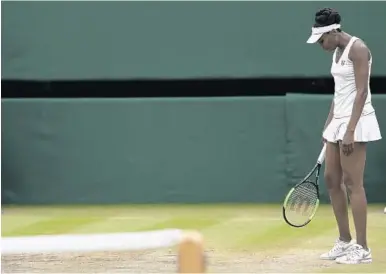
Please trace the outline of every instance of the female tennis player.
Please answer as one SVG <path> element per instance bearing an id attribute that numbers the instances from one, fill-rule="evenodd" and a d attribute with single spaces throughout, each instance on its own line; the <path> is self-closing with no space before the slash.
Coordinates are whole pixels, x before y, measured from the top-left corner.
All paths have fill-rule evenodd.
<path id="1" fill-rule="evenodd" d="M 321 255 L 321 259 L 334 260 L 338 263 L 347 264 L 372 263 L 371 251 L 367 244 L 367 203 L 363 181 L 366 156 L 366 143 L 382 139 L 375 111 L 372 105 L 370 88 L 369 84 L 372 60 L 371 52 L 362 40 L 341 30 L 341 17 L 337 11 L 329 8 L 325 8 L 318 11 L 315 16 L 315 23 L 307 43 L 318 43 L 325 50 L 333 53 L 331 71 L 335 85 L 335 90 L 333 99 L 323 132 L 323 139 L 327 144 L 325 163 L 325 179 L 339 231 L 339 237 L 330 251 Z M 349 193 L 356 233 L 356 243 L 352 239 L 349 226 L 348 210 L 346 188 Z"/>

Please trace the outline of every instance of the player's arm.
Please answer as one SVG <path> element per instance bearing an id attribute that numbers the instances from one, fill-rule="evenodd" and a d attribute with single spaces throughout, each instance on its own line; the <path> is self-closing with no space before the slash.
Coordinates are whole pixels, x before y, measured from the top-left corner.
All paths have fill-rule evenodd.
<path id="1" fill-rule="evenodd" d="M 352 60 L 354 68 L 355 80 L 357 92 L 354 103 L 350 120 L 348 124 L 347 130 L 354 133 L 358 120 L 360 119 L 364 106 L 368 93 L 368 87 L 369 65 L 369 50 L 363 42 L 359 40 L 351 48 L 349 56 L 350 60 Z"/>

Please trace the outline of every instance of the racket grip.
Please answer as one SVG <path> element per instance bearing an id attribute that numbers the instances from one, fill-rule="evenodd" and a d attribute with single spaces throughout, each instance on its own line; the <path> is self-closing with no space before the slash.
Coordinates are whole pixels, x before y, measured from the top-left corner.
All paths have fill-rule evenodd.
<path id="1" fill-rule="evenodd" d="M 324 144 L 324 145 L 321 152 L 320 153 L 320 154 L 318 158 L 317 163 L 322 164 L 325 158 L 326 146 L 326 144 Z"/>

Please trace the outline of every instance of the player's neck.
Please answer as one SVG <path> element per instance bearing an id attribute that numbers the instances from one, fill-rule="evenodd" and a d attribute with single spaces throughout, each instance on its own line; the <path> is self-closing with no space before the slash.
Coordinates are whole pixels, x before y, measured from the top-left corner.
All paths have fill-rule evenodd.
<path id="1" fill-rule="evenodd" d="M 344 32 L 343 31 L 340 35 L 338 42 L 338 47 L 340 50 L 344 50 L 349 42 L 351 40 L 352 36 Z"/>

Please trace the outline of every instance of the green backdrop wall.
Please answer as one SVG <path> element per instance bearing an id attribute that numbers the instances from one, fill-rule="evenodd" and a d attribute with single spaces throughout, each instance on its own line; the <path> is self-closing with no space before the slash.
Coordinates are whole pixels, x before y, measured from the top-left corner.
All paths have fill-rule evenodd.
<path id="1" fill-rule="evenodd" d="M 290 95 L 286 97 L 246 98 L 148 99 L 3 99 L 2 104 L 2 189 L 3 201 L 10 203 L 118 203 L 185 202 L 281 202 L 287 190 L 310 170 L 321 148 L 320 140 L 322 127 L 328 112 L 331 96 Z M 369 146 L 368 164 L 365 178 L 370 202 L 384 202 L 386 187 L 384 172 L 386 161 L 386 146 L 384 140 Z M 382 131 L 386 126 L 386 95 L 373 97 Z M 326 190 L 322 187 L 322 199 L 327 200 Z"/>
<path id="2" fill-rule="evenodd" d="M 343 19 L 342 24 L 344 30 L 364 39 L 371 49 L 374 57 L 373 75 L 386 75 L 386 33 L 383 28 L 386 24 L 386 5 L 381 1 L 350 3 L 352 2 L 286 1 L 279 2 L 245 1 L 222 2 L 196 1 L 189 2 L 107 1 L 90 2 L 73 1 L 31 2 L 7 1 L 2 4 L 2 79 L 29 79 L 36 80 L 69 79 L 117 79 L 150 78 L 241 77 L 295 77 L 329 75 L 331 55 L 322 51 L 319 46 L 306 44 L 314 18 L 315 11 L 328 5 L 339 10 Z"/>

